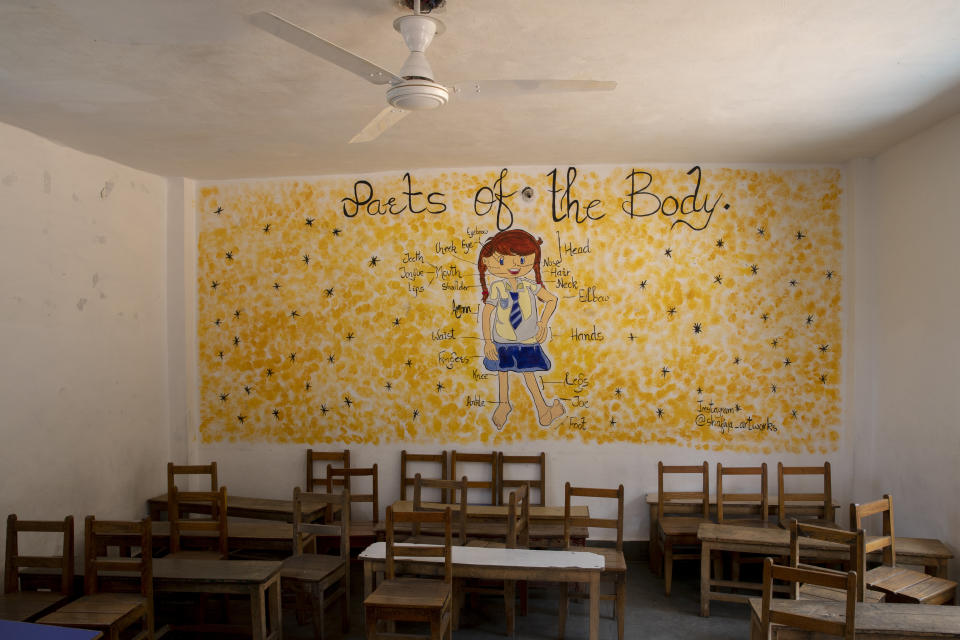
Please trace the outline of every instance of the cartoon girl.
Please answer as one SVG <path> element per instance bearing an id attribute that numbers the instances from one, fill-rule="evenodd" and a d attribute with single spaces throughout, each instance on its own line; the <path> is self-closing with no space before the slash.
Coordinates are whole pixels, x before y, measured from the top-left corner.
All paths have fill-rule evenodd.
<path id="1" fill-rule="evenodd" d="M 544 399 L 535 372 L 549 370 L 552 364 L 540 344 L 548 337 L 549 321 L 556 308 L 558 298 L 543 286 L 540 270 L 542 240 L 520 229 L 508 229 L 497 234 L 483 244 L 478 257 L 478 267 L 484 304 L 481 319 L 484 348 L 484 365 L 487 370 L 498 372 L 499 403 L 491 418 L 498 430 L 502 429 L 512 408 L 509 401 L 509 371 L 521 373 L 534 403 L 540 424 L 546 427 L 566 412 L 559 398 L 549 406 Z M 486 277 L 487 273 L 500 278 L 492 283 L 488 292 Z M 538 315 L 537 300 L 543 303 L 543 312 Z M 532 270 L 535 275 L 535 282 L 526 278 Z"/>

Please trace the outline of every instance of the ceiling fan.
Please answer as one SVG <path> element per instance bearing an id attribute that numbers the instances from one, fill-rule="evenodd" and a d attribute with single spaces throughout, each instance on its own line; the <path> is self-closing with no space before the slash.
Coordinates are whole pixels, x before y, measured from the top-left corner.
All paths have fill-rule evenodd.
<path id="1" fill-rule="evenodd" d="M 477 98 L 504 98 L 512 95 L 613 90 L 617 86 L 615 81 L 524 79 L 473 81 L 446 86 L 437 82 L 424 53 L 435 36 L 445 32 L 445 24 L 435 17 L 421 13 L 420 0 L 413 0 L 413 13 L 399 17 L 393 22 L 393 26 L 402 36 L 410 53 L 397 75 L 269 12 L 257 12 L 248 18 L 253 24 L 277 37 L 324 59 L 377 85 L 389 85 L 386 94 L 388 106 L 350 140 L 351 144 L 373 140 L 412 111 L 432 109 L 446 104 L 450 98 L 470 99 Z"/>

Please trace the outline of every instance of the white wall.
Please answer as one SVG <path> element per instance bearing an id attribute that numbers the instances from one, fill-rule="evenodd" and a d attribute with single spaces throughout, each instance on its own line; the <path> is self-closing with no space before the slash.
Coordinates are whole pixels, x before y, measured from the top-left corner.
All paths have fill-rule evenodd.
<path id="1" fill-rule="evenodd" d="M 960 443 L 960 430 L 955 409 L 960 389 L 960 333 L 957 320 L 960 315 L 960 253 L 957 249 L 960 225 L 957 191 L 960 174 L 960 114 L 892 148 L 860 167 L 861 182 L 870 193 L 856 208 L 857 295 L 855 301 L 854 339 L 856 392 L 852 404 L 856 417 L 855 494 L 858 501 L 869 501 L 889 492 L 894 498 L 896 531 L 898 535 L 938 538 L 946 542 L 956 555 L 960 550 Z M 954 561 L 951 570 L 954 576 L 960 564 Z"/>
<path id="2" fill-rule="evenodd" d="M 86 514 L 104 518 L 137 518 L 145 515 L 145 498 L 163 490 L 170 444 L 166 366 L 167 354 L 165 296 L 165 179 L 63 147 L 24 131 L 0 123 L 0 410 L 1 514 L 17 513 L 20 518 L 49 519 L 74 514 L 79 535 Z"/>

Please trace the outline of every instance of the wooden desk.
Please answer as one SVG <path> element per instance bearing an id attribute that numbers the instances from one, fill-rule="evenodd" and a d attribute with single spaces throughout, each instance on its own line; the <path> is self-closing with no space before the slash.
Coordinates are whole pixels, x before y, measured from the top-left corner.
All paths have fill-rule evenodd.
<path id="1" fill-rule="evenodd" d="M 488 520 L 505 521 L 508 514 L 508 505 L 467 505 L 468 518 L 476 520 Z M 530 505 L 529 510 L 530 522 L 558 522 L 562 523 L 564 515 L 564 506 L 546 506 Z M 459 504 L 446 504 L 430 502 L 423 502 L 423 507 L 430 509 L 441 510 L 446 507 L 450 507 L 453 513 L 459 512 Z M 572 505 L 571 510 L 571 516 L 579 518 L 589 518 L 589 508 L 585 505 Z M 402 500 L 393 503 L 393 512 L 412 511 L 414 502 L 407 500 Z"/>
<path id="2" fill-rule="evenodd" d="M 953 606 L 939 606 L 891 603 L 863 603 L 857 602 L 855 614 L 855 633 L 858 640 L 883 640 L 919 638 L 960 638 L 960 608 Z M 845 614 L 845 603 L 819 600 L 792 600 L 776 599 L 772 602 L 778 610 L 801 614 L 816 614 L 827 619 L 842 621 Z M 789 629 L 774 624 L 771 634 L 772 638 L 782 640 L 795 640 L 819 638 L 819 634 L 796 629 Z M 751 640 L 767 640 L 760 628 L 761 599 L 751 597 Z"/>
<path id="3" fill-rule="evenodd" d="M 599 632 L 599 579 L 604 566 L 604 557 L 594 553 L 574 551 L 512 549 L 454 546 L 452 550 L 453 573 L 455 578 L 471 578 L 501 580 L 532 580 L 552 582 L 585 582 L 589 584 L 589 640 L 597 640 Z M 386 543 L 377 541 L 359 555 L 364 563 L 364 597 L 372 593 L 374 586 L 374 573 L 383 573 Z M 395 561 L 399 573 L 412 572 L 441 575 L 444 569 L 442 558 L 420 558 Z"/>
<path id="4" fill-rule="evenodd" d="M 103 636 L 99 631 L 19 622 L 4 620 L 0 619 L 0 638 L 6 638 L 20 640 L 100 640 Z"/>
<path id="5" fill-rule="evenodd" d="M 249 597 L 251 616 L 251 629 L 239 627 L 232 632 L 250 634 L 254 640 L 277 640 L 281 637 L 280 582 L 281 562 L 268 561 L 171 559 L 161 558 L 153 560 L 154 592 L 241 594 Z M 227 632 L 223 625 L 217 625 L 217 631 Z"/>
<path id="6" fill-rule="evenodd" d="M 777 527 L 763 528 L 707 523 L 699 525 L 698 537 L 702 545 L 701 562 L 701 616 L 709 616 L 709 600 L 718 600 L 747 603 L 749 599 L 747 595 L 715 591 L 712 587 L 725 587 L 760 591 L 762 586 L 758 583 L 724 580 L 711 576 L 711 557 L 712 550 L 727 551 L 736 551 L 774 556 L 788 556 L 790 552 L 790 532 Z M 899 536 L 896 540 L 898 563 L 931 567 L 945 566 L 948 559 L 940 558 L 945 554 L 952 557 L 951 553 L 941 544 L 935 555 L 928 555 L 928 550 L 916 542 L 924 539 L 910 539 L 912 543 L 901 543 Z M 849 546 L 808 538 L 800 538 L 801 560 L 805 562 L 821 562 L 849 560 Z M 876 536 L 867 536 L 867 543 L 876 538 Z M 901 554 L 901 545 L 906 550 Z"/>
<path id="7" fill-rule="evenodd" d="M 291 500 L 282 500 L 228 495 L 227 500 L 227 516 L 264 520 L 271 520 L 285 522 L 292 522 L 293 505 Z M 303 519 L 310 522 L 323 518 L 327 503 L 311 498 L 305 493 Z M 147 504 L 149 515 L 155 521 L 166 519 L 168 505 L 167 493 L 148 499 Z M 210 514 L 210 504 L 181 502 L 182 513 Z"/>

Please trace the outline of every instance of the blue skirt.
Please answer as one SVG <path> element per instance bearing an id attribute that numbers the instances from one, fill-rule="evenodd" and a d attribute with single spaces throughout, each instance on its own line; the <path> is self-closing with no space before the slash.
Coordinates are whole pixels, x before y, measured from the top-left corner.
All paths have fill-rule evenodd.
<path id="1" fill-rule="evenodd" d="M 497 344 L 498 360 L 484 358 L 483 363 L 485 368 L 490 371 L 501 371 L 528 372 L 549 370 L 552 365 L 549 359 L 539 344 Z"/>

